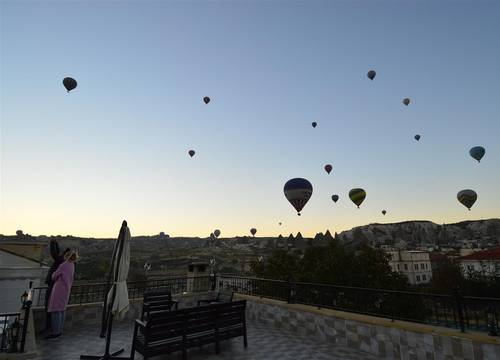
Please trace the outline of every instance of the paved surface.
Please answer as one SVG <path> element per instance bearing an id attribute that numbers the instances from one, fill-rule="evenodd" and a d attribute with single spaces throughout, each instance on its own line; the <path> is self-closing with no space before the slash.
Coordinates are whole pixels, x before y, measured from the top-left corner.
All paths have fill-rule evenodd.
<path id="1" fill-rule="evenodd" d="M 302 360 L 373 360 L 379 358 L 371 354 L 348 348 L 318 341 L 314 338 L 306 338 L 274 328 L 258 322 L 248 322 L 248 346 L 245 350 L 243 343 L 243 338 L 235 338 L 221 343 L 221 351 L 219 355 L 215 354 L 213 345 L 207 345 L 201 348 L 191 349 L 188 354 L 188 360 L 262 360 L 267 359 Z M 104 349 L 104 340 L 98 337 L 98 326 L 75 329 L 67 332 L 57 339 L 44 339 L 42 335 L 36 339 L 40 355 L 40 360 L 74 360 L 79 359 L 80 354 L 90 354 L 95 355 L 102 354 Z M 128 323 L 117 323 L 113 330 L 111 351 L 124 348 L 127 357 L 130 353 L 130 347 L 133 331 L 133 327 Z M 154 357 L 153 360 L 181 359 L 181 352 L 163 356 Z M 142 360 L 142 356 L 137 353 L 135 359 Z"/>

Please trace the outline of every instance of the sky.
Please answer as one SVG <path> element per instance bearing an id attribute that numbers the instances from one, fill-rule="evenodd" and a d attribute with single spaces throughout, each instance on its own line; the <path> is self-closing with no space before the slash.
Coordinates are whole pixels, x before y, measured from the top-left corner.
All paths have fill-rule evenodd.
<path id="1" fill-rule="evenodd" d="M 173 236 L 207 236 L 216 228 L 221 230 L 221 237 L 248 234 L 251 227 L 257 227 L 260 237 L 300 232 L 307 237 L 330 228 L 331 233 L 374 222 L 385 223 L 419 219 L 443 223 L 500 217 L 500 45 L 500 2 L 490 1 L 52 1 L 5 1 L 0 1 L 1 151 L 0 234 L 12 234 L 19 229 L 34 235 L 116 236 L 123 219 L 127 219 L 133 235 L 165 232 Z M 298 176 L 310 180 L 315 191 L 299 218 L 283 194 L 283 183 Z M 456 200 L 457 191 L 470 188 L 478 192 L 478 200 L 470 212 Z M 364 187 L 368 196 L 359 210 L 348 198 L 350 188 Z M 486 154 L 480 165 L 468 155 L 469 148 L 478 145 L 486 147 Z M 76 90 L 66 93 L 61 80 L 68 75 L 79 81 Z M 370 68 L 378 71 L 374 82 L 365 76 Z M 322 166 L 332 164 L 333 172 L 328 176 Z M 412 99 L 408 108 L 401 103 L 406 96 Z M 187 155 L 189 148 L 198 152 L 193 159 Z M 330 198 L 335 193 L 341 198 L 335 205 Z M 201 99 L 209 95 L 212 100 L 207 106 Z M 418 143 L 413 138 L 416 133 L 422 136 Z"/>

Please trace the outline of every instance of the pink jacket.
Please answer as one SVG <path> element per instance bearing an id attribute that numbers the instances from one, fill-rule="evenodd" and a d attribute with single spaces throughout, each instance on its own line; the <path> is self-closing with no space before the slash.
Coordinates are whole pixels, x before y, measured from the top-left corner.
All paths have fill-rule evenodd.
<path id="1" fill-rule="evenodd" d="M 57 270 L 53 273 L 52 278 L 54 282 L 54 285 L 51 293 L 47 311 L 52 312 L 65 311 L 67 305 L 69 300 L 72 285 L 74 276 L 74 263 L 66 261 L 59 266 Z"/>

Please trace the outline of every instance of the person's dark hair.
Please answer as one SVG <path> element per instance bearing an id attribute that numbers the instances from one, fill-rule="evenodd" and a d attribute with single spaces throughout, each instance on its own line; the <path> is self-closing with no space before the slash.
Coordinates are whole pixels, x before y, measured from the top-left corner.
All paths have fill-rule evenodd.
<path id="1" fill-rule="evenodd" d="M 127 222 L 125 219 L 122 223 L 122 228 L 123 226 L 126 227 L 127 226 Z"/>

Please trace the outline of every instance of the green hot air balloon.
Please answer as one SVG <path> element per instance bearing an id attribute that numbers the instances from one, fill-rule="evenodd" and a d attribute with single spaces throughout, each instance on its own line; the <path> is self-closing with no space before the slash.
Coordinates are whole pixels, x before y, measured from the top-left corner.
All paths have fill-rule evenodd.
<path id="1" fill-rule="evenodd" d="M 349 197 L 354 204 L 359 208 L 361 204 L 362 204 L 366 197 L 366 191 L 360 188 L 355 188 L 349 191 Z"/>
<path id="2" fill-rule="evenodd" d="M 469 189 L 465 189 L 458 192 L 457 197 L 458 201 L 470 210 L 472 206 L 473 206 L 477 199 L 477 193 L 474 191 Z"/>
<path id="3" fill-rule="evenodd" d="M 474 146 L 476 147 L 472 147 L 469 152 L 470 156 L 479 162 L 483 157 L 485 154 L 485 148 L 481 146 Z"/>

